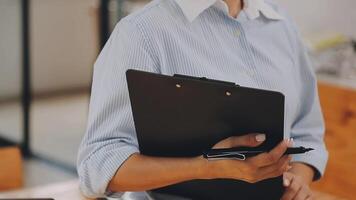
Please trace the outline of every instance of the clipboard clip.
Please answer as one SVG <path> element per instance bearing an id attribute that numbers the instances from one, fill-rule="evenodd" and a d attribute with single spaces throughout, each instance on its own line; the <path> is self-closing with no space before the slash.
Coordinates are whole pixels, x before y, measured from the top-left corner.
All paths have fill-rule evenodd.
<path id="1" fill-rule="evenodd" d="M 218 83 L 230 86 L 238 86 L 240 85 L 233 83 L 235 82 L 220 81 L 222 80 L 209 79 L 205 77 L 198 77 L 190 76 L 179 74 L 174 74 L 173 77 L 188 79 L 193 80 L 205 81 L 209 82 Z"/>

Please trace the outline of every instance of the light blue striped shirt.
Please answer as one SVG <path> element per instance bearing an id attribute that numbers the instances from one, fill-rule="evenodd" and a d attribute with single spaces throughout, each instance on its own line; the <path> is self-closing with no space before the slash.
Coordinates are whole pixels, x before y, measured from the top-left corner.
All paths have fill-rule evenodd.
<path id="1" fill-rule="evenodd" d="M 294 137 L 295 147 L 300 145 L 317 149 L 309 153 L 293 156 L 294 161 L 304 162 L 316 168 L 319 175 L 324 173 L 328 155 L 323 141 L 324 127 L 317 89 L 316 79 L 305 49 L 294 24 L 288 15 L 280 8 L 268 0 L 245 0 L 245 7 L 236 19 L 229 16 L 226 4 L 220 0 L 154 0 L 141 10 L 121 20 L 116 27 L 107 43 L 95 63 L 88 121 L 87 132 L 79 149 L 78 164 L 81 191 L 88 196 L 95 197 L 110 193 L 106 189 L 108 184 L 118 169 L 127 158 L 134 153 L 139 151 L 131 109 L 125 75 L 125 71 L 131 68 L 171 75 L 176 73 L 222 80 L 233 82 L 243 86 L 259 88 L 278 91 L 284 94 L 286 99 L 285 126 L 285 138 Z"/>

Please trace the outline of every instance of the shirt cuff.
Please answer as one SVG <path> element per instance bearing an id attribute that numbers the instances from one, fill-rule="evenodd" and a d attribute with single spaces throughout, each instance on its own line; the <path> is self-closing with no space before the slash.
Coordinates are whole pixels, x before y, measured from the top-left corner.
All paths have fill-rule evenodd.
<path id="1" fill-rule="evenodd" d="M 316 148 L 314 147 L 314 150 L 306 153 L 304 154 L 297 154 L 293 155 L 292 162 L 299 162 L 304 163 L 313 167 L 315 172 L 313 180 L 315 181 L 320 179 L 323 175 L 324 174 L 328 158 L 328 153 L 326 149 L 324 148 Z M 309 147 L 313 148 L 313 147 L 307 145 L 304 147 Z"/>
<path id="2" fill-rule="evenodd" d="M 111 179 L 113 178 L 117 171 L 121 166 L 132 154 L 140 152 L 139 151 L 136 147 L 132 146 L 131 146 L 120 147 L 119 151 L 117 151 L 113 153 L 105 158 L 107 160 L 104 162 L 108 163 L 106 167 L 105 174 L 102 174 L 104 181 L 105 179 L 106 186 L 107 187 Z M 124 193 L 125 192 L 114 192 L 107 189 L 105 190 L 105 196 L 110 197 L 117 198 L 121 197 Z"/>

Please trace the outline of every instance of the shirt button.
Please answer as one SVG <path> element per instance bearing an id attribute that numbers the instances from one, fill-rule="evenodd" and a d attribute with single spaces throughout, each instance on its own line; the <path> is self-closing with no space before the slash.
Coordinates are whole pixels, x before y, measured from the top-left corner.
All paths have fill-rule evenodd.
<path id="1" fill-rule="evenodd" d="M 236 30 L 238 31 L 235 31 L 235 36 L 238 37 L 241 35 L 241 31 L 240 30 Z"/>
<path id="2" fill-rule="evenodd" d="M 247 72 L 246 72 L 248 76 L 253 77 L 255 76 L 255 74 L 253 70 L 247 70 Z"/>

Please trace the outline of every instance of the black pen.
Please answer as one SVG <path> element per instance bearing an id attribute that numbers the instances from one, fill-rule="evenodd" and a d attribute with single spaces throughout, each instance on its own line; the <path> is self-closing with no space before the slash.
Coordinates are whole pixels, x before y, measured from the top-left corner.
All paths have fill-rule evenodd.
<path id="1" fill-rule="evenodd" d="M 239 151 L 231 149 L 211 149 L 203 154 L 204 158 L 211 160 L 230 159 L 245 160 L 250 157 L 252 157 L 262 153 L 264 153 L 267 151 Z M 284 155 L 298 154 L 301 154 L 314 150 L 313 148 L 297 147 L 290 147 L 292 148 L 287 148 L 286 153 L 285 151 Z"/>

